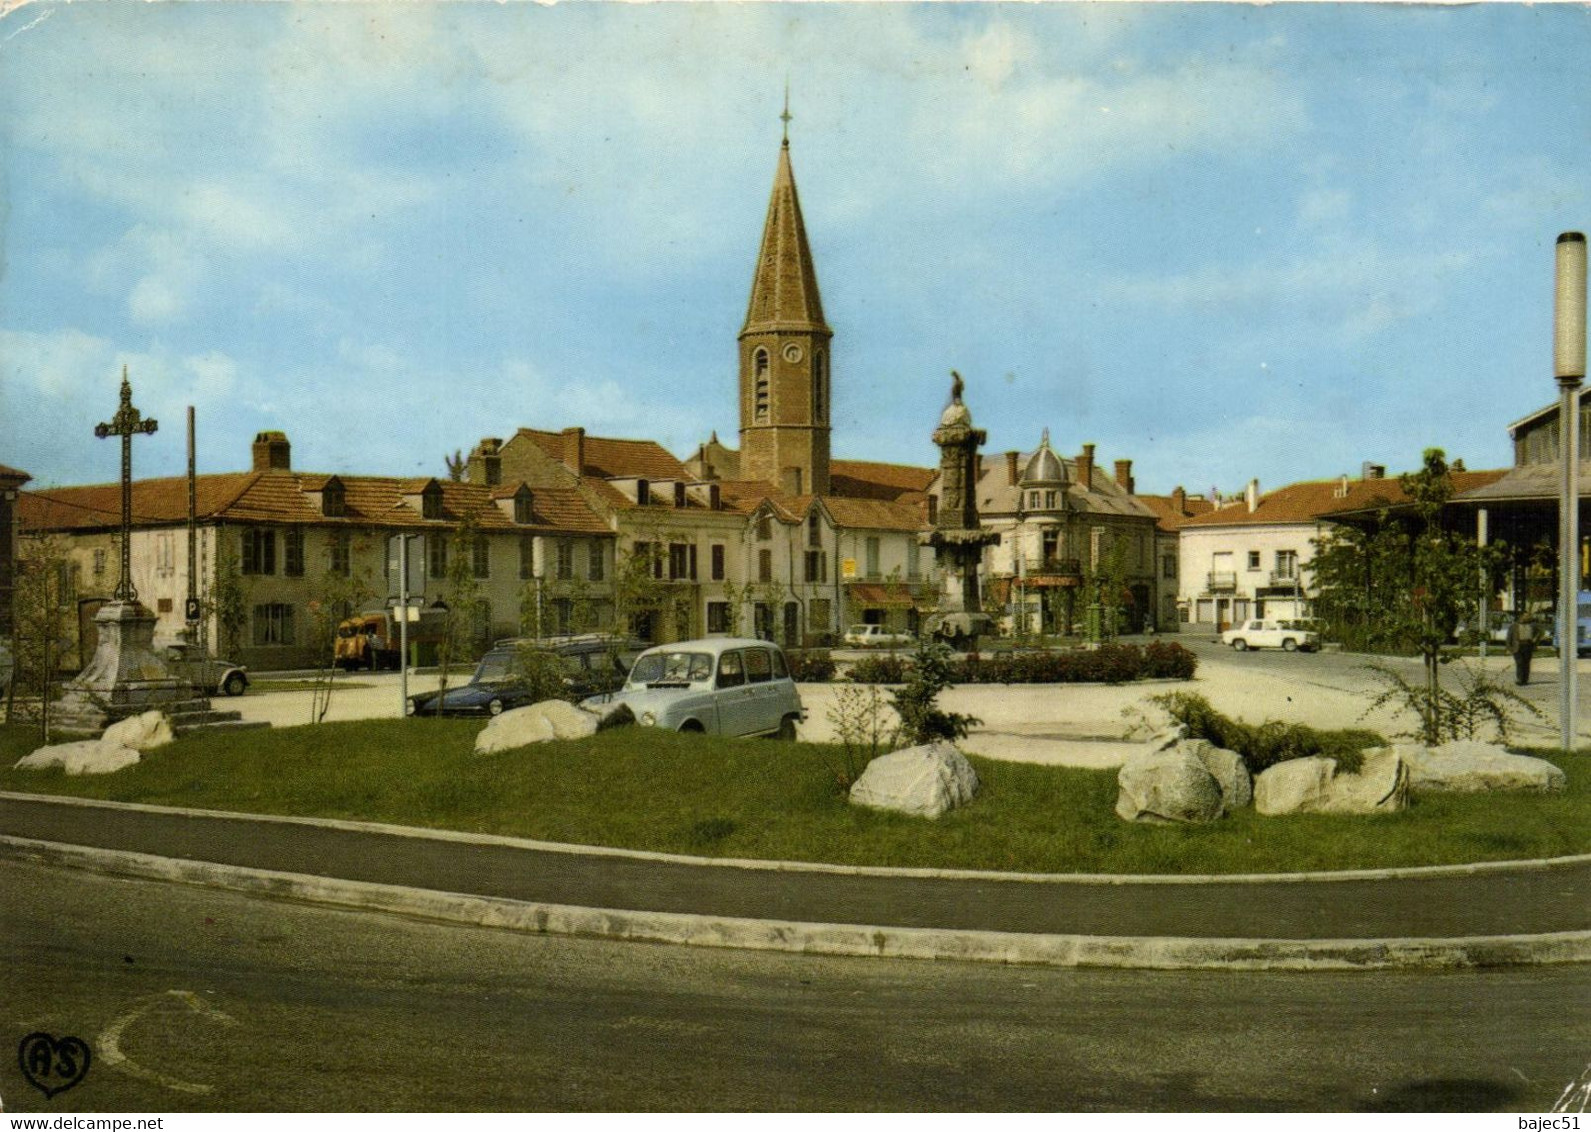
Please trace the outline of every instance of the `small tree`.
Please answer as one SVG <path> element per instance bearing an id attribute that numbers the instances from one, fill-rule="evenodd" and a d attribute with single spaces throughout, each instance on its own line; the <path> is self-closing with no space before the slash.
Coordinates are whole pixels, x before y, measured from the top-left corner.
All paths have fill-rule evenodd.
<path id="1" fill-rule="evenodd" d="M 1443 716 L 1451 701 L 1440 689 L 1440 668 L 1451 658 L 1446 646 L 1460 623 L 1474 616 L 1481 600 L 1478 579 L 1501 563 L 1504 551 L 1500 544 L 1484 548 L 1441 524 L 1442 509 L 1453 493 L 1452 478 L 1442 449 L 1426 449 L 1419 472 L 1403 474 L 1398 480 L 1411 505 L 1403 511 L 1384 511 L 1373 530 L 1334 531 L 1318 541 L 1313 570 L 1319 595 L 1317 605 L 1347 643 L 1365 648 L 1410 653 L 1420 656 L 1424 674 L 1423 685 L 1410 703 L 1421 719 L 1420 735 L 1428 742 L 1437 742 L 1446 731 Z"/>
<path id="2" fill-rule="evenodd" d="M 945 643 L 926 639 L 919 642 L 904 686 L 890 693 L 891 701 L 901 722 L 901 733 L 905 742 L 915 745 L 936 741 L 965 738 L 972 727 L 981 724 L 982 720 L 965 714 L 945 711 L 937 705 L 937 694 L 951 686 L 952 651 Z"/>
<path id="3" fill-rule="evenodd" d="M 72 585 L 71 562 L 64 542 L 55 536 L 27 540 L 19 558 L 13 597 L 13 630 L 14 668 L 7 699 L 7 718 L 11 723 L 27 719 L 39 723 L 42 740 L 50 740 L 50 706 L 59 678 L 61 656 L 69 646 L 75 619 L 75 596 Z M 24 705 L 19 707 L 17 699 L 19 691 L 25 695 Z"/>
<path id="4" fill-rule="evenodd" d="M 310 629 L 310 645 L 316 660 L 316 674 L 312 688 L 311 723 L 321 722 L 328 713 L 336 671 L 335 653 L 339 624 L 375 594 L 366 572 L 344 576 L 328 568 L 318 581 L 308 607 L 311 616 Z"/>
<path id="5" fill-rule="evenodd" d="M 452 665 L 461 657 L 473 657 L 480 643 L 479 619 L 480 587 L 474 571 L 474 553 L 478 528 L 473 513 L 462 517 L 448 537 L 448 555 L 444 578 L 443 603 L 446 609 L 438 652 L 439 681 L 438 696 L 445 697 Z"/>
<path id="6" fill-rule="evenodd" d="M 243 632 L 247 624 L 250 584 L 242 574 L 236 541 L 223 530 L 218 532 L 215 578 L 211 592 L 201 605 L 203 615 L 215 617 L 217 637 L 223 655 L 235 656 L 241 647 Z"/>

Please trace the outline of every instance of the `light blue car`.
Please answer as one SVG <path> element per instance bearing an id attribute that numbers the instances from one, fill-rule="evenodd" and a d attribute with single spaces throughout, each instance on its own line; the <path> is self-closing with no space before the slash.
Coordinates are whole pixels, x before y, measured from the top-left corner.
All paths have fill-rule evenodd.
<path id="1" fill-rule="evenodd" d="M 770 735 L 783 740 L 795 740 L 797 724 L 804 718 L 804 709 L 783 652 L 770 642 L 755 639 L 715 638 L 657 646 L 639 655 L 620 691 L 586 700 L 586 706 L 623 703 L 629 706 L 639 724 L 672 730 L 732 736 Z"/>

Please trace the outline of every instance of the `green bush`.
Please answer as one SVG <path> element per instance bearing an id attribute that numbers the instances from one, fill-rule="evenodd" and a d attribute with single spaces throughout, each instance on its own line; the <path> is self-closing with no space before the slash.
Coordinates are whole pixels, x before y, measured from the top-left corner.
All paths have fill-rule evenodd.
<path id="1" fill-rule="evenodd" d="M 1292 724 L 1272 720 L 1255 726 L 1230 718 L 1217 711 L 1202 694 L 1178 691 L 1151 697 L 1151 701 L 1164 709 L 1173 721 L 1184 726 L 1189 737 L 1205 739 L 1217 747 L 1235 751 L 1242 759 L 1252 776 L 1280 762 L 1295 758 L 1321 756 L 1332 758 L 1343 772 L 1352 773 L 1361 768 L 1363 749 L 1385 745 L 1385 740 L 1375 732 L 1355 729 L 1320 731 L 1301 724 Z"/>
<path id="2" fill-rule="evenodd" d="M 1168 642 L 1154 642 L 1142 649 L 1135 645 L 1109 644 L 1093 649 L 1006 652 L 983 656 L 969 656 L 963 661 L 952 665 L 951 676 L 955 683 L 1124 683 L 1143 678 L 1192 678 L 1197 666 L 1197 656 L 1179 644 Z"/>
<path id="3" fill-rule="evenodd" d="M 855 683 L 896 684 L 904 683 L 907 664 L 903 658 L 892 654 L 868 655 L 855 662 L 850 669 L 850 678 Z"/>
<path id="4" fill-rule="evenodd" d="M 799 682 L 827 682 L 834 678 L 836 666 L 827 649 L 789 650 L 786 655 L 790 667 L 792 678 Z"/>

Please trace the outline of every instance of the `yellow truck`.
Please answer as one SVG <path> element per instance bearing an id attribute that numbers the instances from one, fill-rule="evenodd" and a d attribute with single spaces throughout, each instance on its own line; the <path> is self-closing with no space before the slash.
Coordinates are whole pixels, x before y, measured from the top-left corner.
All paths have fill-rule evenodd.
<path id="1" fill-rule="evenodd" d="M 362 612 L 342 621 L 338 627 L 334 650 L 335 664 L 348 670 L 390 668 L 399 668 L 402 628 L 393 610 L 381 609 Z M 420 609 L 415 612 L 417 619 L 409 621 L 408 636 L 412 664 L 433 663 L 438 645 L 445 636 L 447 611 L 443 609 Z"/>

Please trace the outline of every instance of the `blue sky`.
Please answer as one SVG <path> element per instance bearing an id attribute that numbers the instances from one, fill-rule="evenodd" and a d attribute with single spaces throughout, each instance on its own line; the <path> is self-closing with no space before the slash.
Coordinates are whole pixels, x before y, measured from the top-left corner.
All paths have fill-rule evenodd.
<path id="1" fill-rule="evenodd" d="M 1559 231 L 1591 227 L 1591 10 L 1578 6 L 943 4 L 372 5 L 115 3 L 25 6 L 0 20 L 0 459 L 47 484 L 113 480 L 118 456 L 91 429 L 113 413 L 121 363 L 161 433 L 134 443 L 139 474 L 181 473 L 184 405 L 197 405 L 203 471 L 246 468 L 253 433 L 273 427 L 291 435 L 295 468 L 380 474 L 443 474 L 443 455 L 522 425 L 654 438 L 684 456 L 712 430 L 735 442 L 735 347 L 777 155 L 783 85 L 790 78 L 792 157 L 834 342 L 834 451 L 842 456 L 932 464 L 931 432 L 956 367 L 991 452 L 1034 447 L 1044 426 L 1065 453 L 1091 440 L 1103 461 L 1132 457 L 1140 491 L 1266 486 L 1357 471 L 1365 459 L 1406 469 L 1433 443 L 1476 468 L 1509 463 L 1505 424 L 1551 400 L 1551 248 Z"/>

